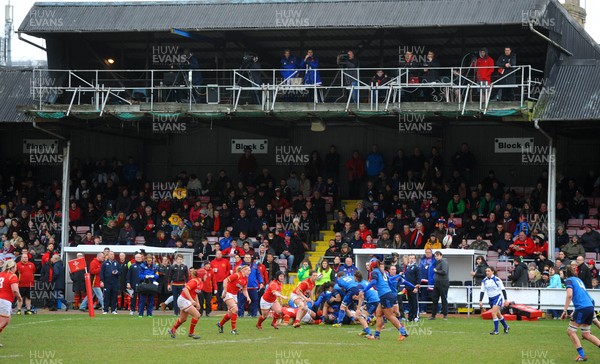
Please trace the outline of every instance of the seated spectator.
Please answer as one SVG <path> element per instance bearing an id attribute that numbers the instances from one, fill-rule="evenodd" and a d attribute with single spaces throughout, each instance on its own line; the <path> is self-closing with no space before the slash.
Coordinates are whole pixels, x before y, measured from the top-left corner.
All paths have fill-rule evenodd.
<path id="1" fill-rule="evenodd" d="M 438 250 L 442 249 L 442 245 L 440 241 L 437 237 L 435 233 L 431 233 L 429 238 L 425 244 L 424 249 Z"/>
<path id="2" fill-rule="evenodd" d="M 555 241 L 555 246 L 560 249 L 562 249 L 565 245 L 569 243 L 569 237 L 565 230 L 564 226 L 561 225 L 557 227 L 557 231 Z"/>
<path id="3" fill-rule="evenodd" d="M 598 270 L 595 265 L 595 261 L 593 259 L 589 259 L 587 263 L 587 267 L 589 268 L 592 278 L 598 278 Z"/>
<path id="4" fill-rule="evenodd" d="M 529 263 L 527 267 L 528 269 L 528 276 L 529 286 L 532 287 L 536 287 L 537 283 L 541 278 L 541 274 L 539 270 L 537 269 L 537 265 L 534 263 Z"/>
<path id="5" fill-rule="evenodd" d="M 347 243 L 343 243 L 341 248 L 339 252 L 339 255 L 340 259 L 352 258 L 353 257 L 353 253 L 350 247 Z"/>
<path id="6" fill-rule="evenodd" d="M 408 248 L 411 249 L 423 249 L 423 247 L 426 241 L 425 233 L 423 225 L 421 222 L 417 222 L 415 229 L 411 232 L 410 241 L 409 239 Z"/>
<path id="7" fill-rule="evenodd" d="M 487 241 L 483 240 L 483 237 L 481 233 L 476 236 L 476 240 L 471 243 L 470 248 L 471 249 L 483 251 L 487 251 L 489 249 L 489 245 Z"/>
<path id="8" fill-rule="evenodd" d="M 389 249 L 393 248 L 393 243 L 391 239 L 390 240 L 390 235 L 389 231 L 385 230 L 384 230 L 381 237 L 378 241 L 377 244 L 377 248 L 382 248 Z"/>
<path id="9" fill-rule="evenodd" d="M 580 240 L 581 245 L 583 246 L 586 252 L 591 252 L 600 253 L 600 233 L 593 229 L 592 225 L 588 224 L 584 226 L 585 232 L 581 235 Z"/>
<path id="10" fill-rule="evenodd" d="M 333 227 L 333 231 L 337 233 L 342 232 L 345 228 L 348 218 L 345 213 L 344 210 L 338 210 L 336 219 L 335 223 Z"/>
<path id="11" fill-rule="evenodd" d="M 328 245 L 329 243 L 329 247 L 325 252 L 324 256 L 329 257 L 327 258 L 332 258 L 336 256 L 339 256 L 339 250 L 336 244 L 334 239 L 330 239 Z"/>
<path id="12" fill-rule="evenodd" d="M 344 259 L 344 264 L 339 267 L 338 272 L 343 272 L 347 275 L 345 276 L 349 276 L 353 277 L 355 272 L 359 269 L 354 265 L 352 257 L 348 257 Z"/>
<path id="13" fill-rule="evenodd" d="M 376 246 L 371 235 L 370 234 L 366 236 L 366 240 L 364 242 L 362 246 L 362 249 L 375 249 L 376 247 Z"/>
<path id="14" fill-rule="evenodd" d="M 580 240 L 577 236 L 573 236 L 569 244 L 565 245 L 561 251 L 570 260 L 572 260 L 576 259 L 580 255 L 584 256 L 585 254 L 585 248 L 581 245 Z M 567 265 L 567 263 L 563 261 L 563 264 Z"/>
<path id="15" fill-rule="evenodd" d="M 476 213 L 471 213 L 471 219 L 466 222 L 463 226 L 465 233 L 469 239 L 476 239 L 477 235 L 483 234 L 484 226 L 483 222 Z"/>
<path id="16" fill-rule="evenodd" d="M 101 233 L 100 234 L 102 237 L 103 242 L 110 245 L 116 245 L 118 242 L 119 235 L 119 231 L 116 226 L 116 220 L 112 219 L 108 219 L 106 225 L 101 229 Z"/>
<path id="17" fill-rule="evenodd" d="M 121 245 L 132 245 L 134 242 L 136 237 L 136 233 L 132 227 L 129 221 L 125 221 L 124 224 L 123 228 L 120 229 L 118 239 L 118 243 Z M 91 237 L 91 232 L 90 235 Z M 87 238 L 87 233 L 86 236 Z"/>
<path id="18" fill-rule="evenodd" d="M 532 239 L 526 236 L 525 232 L 521 231 L 518 236 L 514 241 L 509 247 L 509 254 L 517 258 L 526 258 L 532 255 L 535 249 L 535 245 Z"/>
<path id="19" fill-rule="evenodd" d="M 461 199 L 458 193 L 454 193 L 452 200 L 448 202 L 447 207 L 447 212 L 450 218 L 451 217 L 462 217 L 465 211 L 465 204 L 464 200 Z"/>
<path id="20" fill-rule="evenodd" d="M 570 265 L 571 259 L 570 259 L 566 256 L 565 252 L 561 250 L 558 254 L 558 259 L 560 259 L 562 263 L 562 267 L 563 269 L 567 267 L 566 266 Z"/>
<path id="21" fill-rule="evenodd" d="M 360 231 L 356 230 L 352 239 L 351 240 L 349 245 L 350 245 L 352 249 L 362 249 L 363 243 L 364 245 L 364 241 L 361 237 Z"/>
<path id="22" fill-rule="evenodd" d="M 570 204 L 569 209 L 574 218 L 580 219 L 584 219 L 588 217 L 589 211 L 589 207 L 587 199 L 583 195 L 581 190 L 577 189 L 575 192 L 575 195 Z"/>

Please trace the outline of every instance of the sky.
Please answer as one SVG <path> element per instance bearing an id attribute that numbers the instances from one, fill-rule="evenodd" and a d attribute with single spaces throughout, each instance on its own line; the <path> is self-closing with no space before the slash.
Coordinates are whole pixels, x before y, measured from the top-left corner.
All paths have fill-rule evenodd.
<path id="1" fill-rule="evenodd" d="M 45 53 L 37 48 L 19 40 L 14 34 L 12 45 L 12 57 L 13 61 L 42 60 L 46 59 Z M 596 42 L 600 42 L 600 0 L 581 0 L 582 5 L 587 8 L 587 16 L 586 29 L 589 34 L 594 38 Z M 33 0 L 10 0 L 14 7 L 14 30 L 18 28 L 35 1 Z M 39 39 L 25 36 L 28 39 L 32 40 L 38 44 L 43 45 L 43 41 Z M 78 2 L 82 0 L 58 0 L 61 2 Z M 6 5 L 9 0 L 0 0 L 1 5 Z M 93 0 L 96 2 L 115 2 L 107 0 Z M 0 11 L 4 13 L 4 6 L 2 6 Z M 130 1 L 143 1 L 141 0 L 127 0 Z M 564 2 L 564 0 L 559 1 Z"/>

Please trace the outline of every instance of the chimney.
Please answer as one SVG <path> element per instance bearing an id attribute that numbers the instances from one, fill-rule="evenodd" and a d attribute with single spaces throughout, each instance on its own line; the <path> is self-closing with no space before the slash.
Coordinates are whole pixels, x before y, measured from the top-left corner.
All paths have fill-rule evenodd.
<path id="1" fill-rule="evenodd" d="M 584 28 L 586 20 L 587 15 L 586 10 L 580 6 L 580 0 L 565 0 L 564 7 L 575 20 Z"/>

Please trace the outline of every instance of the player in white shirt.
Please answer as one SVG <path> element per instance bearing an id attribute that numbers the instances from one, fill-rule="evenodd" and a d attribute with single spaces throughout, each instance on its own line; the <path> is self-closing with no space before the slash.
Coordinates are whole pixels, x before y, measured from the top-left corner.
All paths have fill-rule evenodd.
<path id="1" fill-rule="evenodd" d="M 488 296 L 494 324 L 494 331 L 489 333 L 492 335 L 498 335 L 498 323 L 501 322 L 504 328 L 504 333 L 508 334 L 510 328 L 506 323 L 500 311 L 501 308 L 507 300 L 506 292 L 502 280 L 495 276 L 495 269 L 491 267 L 487 267 L 485 271 L 487 276 L 483 279 L 481 285 L 480 298 L 479 307 L 483 308 L 483 298 L 486 292 Z"/>

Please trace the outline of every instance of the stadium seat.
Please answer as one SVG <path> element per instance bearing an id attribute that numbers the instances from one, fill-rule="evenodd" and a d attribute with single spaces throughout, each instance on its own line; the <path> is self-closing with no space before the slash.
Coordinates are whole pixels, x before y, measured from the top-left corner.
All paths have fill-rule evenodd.
<path id="1" fill-rule="evenodd" d="M 585 255 L 585 260 L 587 261 L 591 259 L 596 260 L 597 258 L 597 254 L 594 252 L 586 252 Z"/>
<path id="2" fill-rule="evenodd" d="M 79 235 L 85 235 L 89 230 L 90 232 L 90 227 L 88 226 L 77 226 L 76 229 L 76 233 Z"/>
<path id="3" fill-rule="evenodd" d="M 598 208 L 596 207 L 592 207 L 594 208 L 589 208 L 589 214 L 590 218 L 597 218 L 598 216 Z M 600 197 L 598 200 L 600 201 Z"/>
<path id="4" fill-rule="evenodd" d="M 577 236 L 581 237 L 584 233 L 586 233 L 585 229 L 578 229 L 576 233 L 577 235 Z"/>
<path id="5" fill-rule="evenodd" d="M 136 236 L 135 241 L 134 240 L 136 246 L 137 245 L 144 245 L 145 243 L 145 238 L 142 236 Z"/>
<path id="6" fill-rule="evenodd" d="M 498 272 L 501 271 L 506 271 L 513 266 L 513 263 L 509 261 L 498 261 L 496 265 L 496 268 Z"/>
<path id="7" fill-rule="evenodd" d="M 595 229 L 599 227 L 599 224 L 597 219 L 584 219 L 583 221 L 583 225 L 593 225 L 591 226 Z"/>
<path id="8" fill-rule="evenodd" d="M 208 243 L 212 245 L 213 245 L 219 241 L 219 238 L 218 237 L 214 237 L 210 236 L 212 237 L 207 237 Z"/>
<path id="9" fill-rule="evenodd" d="M 489 260 L 493 258 L 497 259 L 499 256 L 498 252 L 496 251 L 488 251 L 487 256 L 487 260 Z"/>
<path id="10" fill-rule="evenodd" d="M 567 223 L 567 227 L 578 228 L 580 228 L 583 224 L 583 219 L 569 219 Z"/>
<path id="11" fill-rule="evenodd" d="M 588 200 L 588 205 L 591 206 L 595 206 L 595 198 L 593 197 L 586 197 L 587 202 Z"/>
<path id="12" fill-rule="evenodd" d="M 504 281 L 506 281 L 508 279 L 509 273 L 506 271 L 500 271 L 500 270 L 496 272 L 497 277 Z"/>
<path id="13" fill-rule="evenodd" d="M 452 218 L 452 220 L 454 223 L 456 228 L 458 228 L 462 227 L 462 218 Z"/>
<path id="14" fill-rule="evenodd" d="M 575 229 L 567 229 L 566 232 L 569 236 L 572 236 L 576 234 L 577 232 L 577 230 Z"/>

